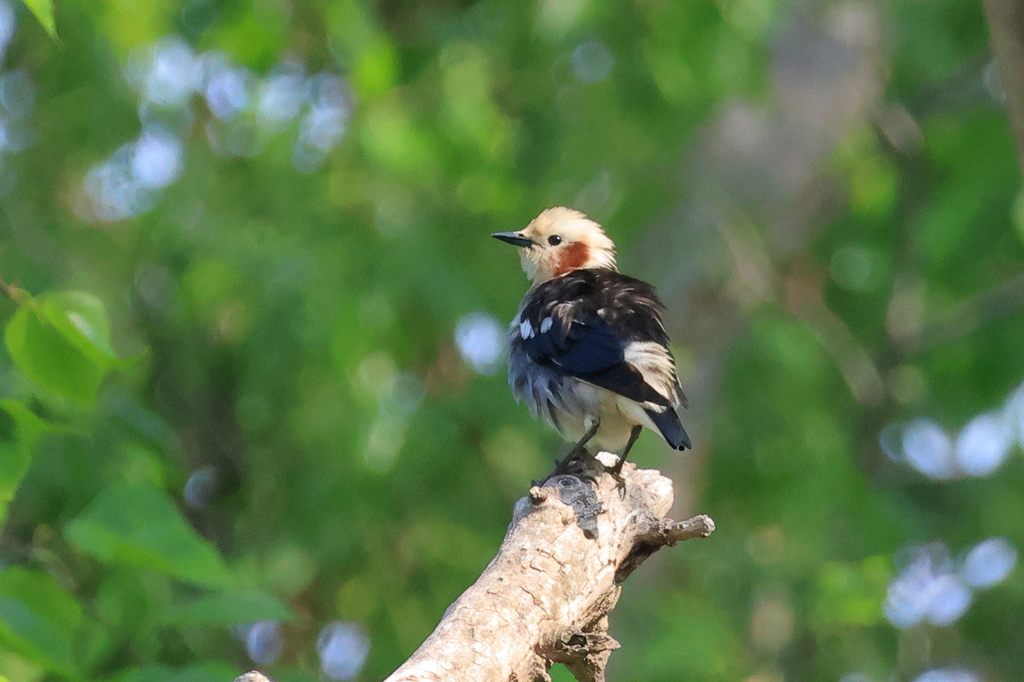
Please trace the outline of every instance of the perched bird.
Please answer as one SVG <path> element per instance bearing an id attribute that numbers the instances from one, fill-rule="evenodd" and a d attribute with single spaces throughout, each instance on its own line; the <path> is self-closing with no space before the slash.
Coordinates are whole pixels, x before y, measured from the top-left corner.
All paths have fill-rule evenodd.
<path id="1" fill-rule="evenodd" d="M 617 272 L 613 243 L 598 224 L 577 211 L 557 206 L 544 211 L 521 231 L 496 233 L 491 236 L 518 247 L 522 266 L 533 283 L 510 326 L 509 384 L 517 401 L 527 400 L 532 413 L 556 429 L 566 440 L 577 443 L 555 471 L 561 472 L 591 444 L 620 456 L 612 472 L 617 474 L 643 427 L 658 431 L 673 449 L 681 450 L 692 447 L 676 411 L 688 404 L 679 384 L 667 334 L 660 317 L 663 307 L 651 285 Z"/>

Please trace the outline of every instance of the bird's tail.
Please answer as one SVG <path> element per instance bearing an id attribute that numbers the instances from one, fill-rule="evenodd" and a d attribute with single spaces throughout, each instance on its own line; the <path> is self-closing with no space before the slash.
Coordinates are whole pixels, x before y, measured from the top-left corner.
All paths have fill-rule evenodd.
<path id="1" fill-rule="evenodd" d="M 669 407 L 660 413 L 655 412 L 651 410 L 645 410 L 670 446 L 674 449 L 681 450 L 693 448 L 689 437 L 681 424 L 677 414 L 673 408 Z"/>

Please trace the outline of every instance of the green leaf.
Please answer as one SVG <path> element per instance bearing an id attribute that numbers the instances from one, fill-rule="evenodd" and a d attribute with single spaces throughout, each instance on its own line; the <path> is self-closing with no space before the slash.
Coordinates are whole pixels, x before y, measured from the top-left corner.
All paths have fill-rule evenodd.
<path id="1" fill-rule="evenodd" d="M 35 445 L 41 434 L 49 427 L 46 423 L 26 408 L 21 402 L 13 400 L 0 401 L 0 526 L 3 522 L 8 506 L 30 465 Z"/>
<path id="2" fill-rule="evenodd" d="M 121 563 L 159 571 L 191 583 L 220 587 L 230 584 L 232 576 L 215 548 L 196 533 L 167 496 L 150 485 L 119 482 L 104 489 L 79 517 L 66 526 L 66 537 L 81 549 L 105 562 Z"/>
<path id="3" fill-rule="evenodd" d="M 258 590 L 230 591 L 204 597 L 185 604 L 178 604 L 167 609 L 159 619 L 166 624 L 180 626 L 213 625 L 228 627 L 240 623 L 246 623 L 264 620 L 285 621 L 295 621 L 295 616 L 289 608 L 275 596 Z"/>
<path id="4" fill-rule="evenodd" d="M 25 4 L 36 17 L 39 22 L 44 29 L 53 40 L 58 40 L 54 18 L 54 10 L 52 0 L 24 0 Z"/>
<path id="5" fill-rule="evenodd" d="M 63 334 L 86 354 L 98 359 L 116 360 L 118 358 L 110 346 L 110 325 L 105 309 L 101 301 L 87 293 L 78 291 L 55 292 L 39 298 L 47 317 Z"/>
<path id="6" fill-rule="evenodd" d="M 0 570 L 0 642 L 3 646 L 41 666 L 67 676 L 75 676 L 75 667 L 72 651 L 74 636 L 82 617 L 81 608 L 76 599 L 59 585 L 47 574 L 12 566 Z"/>
<path id="7" fill-rule="evenodd" d="M 73 345 L 49 322 L 36 302 L 33 301 L 20 307 L 7 325 L 5 339 L 10 354 L 15 364 L 22 373 L 40 387 L 57 395 L 85 405 L 93 405 L 105 368 L 98 366 Z"/>
<path id="8" fill-rule="evenodd" d="M 121 360 L 111 349 L 108 318 L 101 302 L 85 292 L 61 292 L 28 299 L 20 306 L 6 327 L 5 340 L 14 363 L 23 374 L 40 387 L 57 395 L 88 407 L 94 405 L 97 392 L 104 376 L 112 367 L 129 365 L 132 360 Z"/>

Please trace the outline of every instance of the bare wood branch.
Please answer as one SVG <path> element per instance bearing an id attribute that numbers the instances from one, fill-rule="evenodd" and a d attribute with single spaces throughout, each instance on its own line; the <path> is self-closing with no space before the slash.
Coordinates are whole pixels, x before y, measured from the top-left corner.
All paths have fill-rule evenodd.
<path id="1" fill-rule="evenodd" d="M 713 520 L 703 515 L 679 523 L 663 517 L 673 504 L 672 483 L 655 470 L 638 470 L 629 463 L 623 468 L 621 487 L 611 476 L 589 472 L 598 480 L 594 487 L 574 476 L 559 476 L 535 487 L 515 505 L 513 519 L 499 552 L 476 582 L 449 607 L 436 629 L 410 658 L 385 682 L 420 682 L 444 680 L 448 682 L 549 682 L 548 670 L 553 663 L 563 663 L 580 682 L 603 682 L 609 655 L 620 645 L 607 634 L 609 612 L 616 606 L 621 590 L 620 583 L 658 548 L 696 537 L 707 537 L 714 529 Z"/>

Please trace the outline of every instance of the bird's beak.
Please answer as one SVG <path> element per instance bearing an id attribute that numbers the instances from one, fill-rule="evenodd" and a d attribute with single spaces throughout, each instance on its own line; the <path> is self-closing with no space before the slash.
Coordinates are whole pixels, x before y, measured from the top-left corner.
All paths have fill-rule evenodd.
<path id="1" fill-rule="evenodd" d="M 518 232 L 497 232 L 492 234 L 492 237 L 516 246 L 526 248 L 536 245 L 533 241 Z"/>

